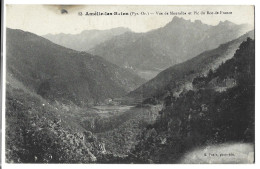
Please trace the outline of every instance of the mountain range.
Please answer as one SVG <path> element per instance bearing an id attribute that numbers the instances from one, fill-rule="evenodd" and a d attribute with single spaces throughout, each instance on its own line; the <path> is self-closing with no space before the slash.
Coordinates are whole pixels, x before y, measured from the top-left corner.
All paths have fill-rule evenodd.
<path id="1" fill-rule="evenodd" d="M 72 49 L 79 51 L 86 51 L 105 41 L 110 40 L 112 37 L 117 36 L 130 31 L 130 29 L 121 27 L 117 28 L 115 28 L 107 30 L 85 30 L 78 34 L 66 34 L 62 33 L 58 34 L 51 34 L 43 35 L 43 37 L 59 45 Z"/>
<path id="2" fill-rule="evenodd" d="M 193 78 L 200 75 L 204 75 L 208 73 L 210 69 L 213 70 L 217 68 L 221 64 L 232 57 L 238 48 L 240 44 L 244 41 L 249 37 L 254 39 L 254 30 L 247 33 L 236 39 L 221 45 L 215 49 L 203 52 L 197 56 L 189 60 L 179 64 L 173 66 L 165 70 L 160 73 L 154 78 L 144 84 L 135 90 L 131 92 L 127 95 L 136 99 L 146 99 L 152 97 L 158 98 L 162 98 L 166 96 L 170 90 L 172 92 L 177 96 L 184 90 L 188 90 L 192 89 L 192 82 Z"/>
<path id="3" fill-rule="evenodd" d="M 46 39 L 31 33 L 20 30 L 7 29 L 7 76 L 16 79 L 33 92 L 38 94 L 48 100 L 57 100 L 69 103 L 71 102 L 80 105 L 93 104 L 109 98 L 119 97 L 136 88 L 145 81 L 136 75 L 105 60 L 98 56 L 94 56 L 85 52 L 80 52 L 57 45 Z"/>
<path id="4" fill-rule="evenodd" d="M 193 22 L 179 17 L 174 17 L 171 22 L 170 22 L 163 27 L 149 31 L 144 33 L 126 32 L 123 34 L 116 36 L 97 45 L 93 48 L 89 50 L 90 53 L 98 55 L 119 66 L 131 69 L 144 78 L 149 79 L 153 77 L 159 72 L 171 66 L 182 62 L 188 60 L 204 51 L 213 49 L 217 47 L 221 44 L 225 43 L 239 37 L 248 31 L 250 26 L 246 24 L 238 25 L 228 21 L 221 22 L 215 26 L 205 24 L 198 20 Z"/>
<path id="5" fill-rule="evenodd" d="M 254 30 L 248 31 L 248 25 L 237 25 L 228 21 L 222 22 L 215 26 L 204 24 L 200 21 L 192 22 L 175 16 L 166 26 L 144 33 L 136 33 L 124 28 L 117 28 L 105 31 L 85 31 L 77 35 L 64 34 L 40 36 L 20 30 L 6 28 L 6 57 L 7 63 L 6 92 L 6 158 L 8 163 L 176 163 L 183 154 L 196 147 L 229 141 L 248 142 L 254 142 L 254 131 L 255 55 Z"/>

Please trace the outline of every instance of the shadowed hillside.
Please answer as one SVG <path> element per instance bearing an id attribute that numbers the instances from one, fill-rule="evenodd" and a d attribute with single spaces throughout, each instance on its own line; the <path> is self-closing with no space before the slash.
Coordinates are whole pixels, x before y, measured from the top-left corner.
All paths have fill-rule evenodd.
<path id="1" fill-rule="evenodd" d="M 225 44 L 220 45 L 218 48 L 208 51 L 206 51 L 191 59 L 185 62 L 178 64 L 167 69 L 163 71 L 154 78 L 144 84 L 134 91 L 130 92 L 128 96 L 140 99 L 145 99 L 153 97 L 157 99 L 161 99 L 167 96 L 168 92 L 170 91 L 174 93 L 176 97 L 184 90 L 188 90 L 193 89 L 192 82 L 195 77 L 200 75 L 204 75 L 208 73 L 210 69 L 214 70 L 221 64 L 232 57 L 239 46 L 243 41 L 247 39 L 247 37 L 254 38 L 254 33 L 255 32 L 251 31 L 246 34 L 240 37 Z"/>
<path id="2" fill-rule="evenodd" d="M 103 101 L 107 98 L 112 98 L 119 97 L 123 95 L 139 86 L 143 81 L 142 79 L 128 71 L 106 61 L 100 57 L 91 55 L 87 53 L 74 51 L 55 44 L 43 38 L 31 33 L 19 30 L 7 29 L 7 69 L 8 75 L 16 79 L 21 82 L 33 92 L 37 93 L 46 99 L 52 101 L 56 100 L 68 103 L 71 102 L 80 105 L 94 104 Z"/>
<path id="3" fill-rule="evenodd" d="M 138 144 L 132 152 L 133 155 L 129 158 L 138 163 L 177 163 L 182 155 L 197 147 L 225 143 L 237 142 L 254 144 L 255 136 L 254 137 L 255 129 L 255 64 L 255 41 L 249 38 L 239 46 L 233 57 L 222 64 L 215 70 L 210 72 L 206 75 L 199 76 L 195 78 L 192 84 L 196 90 L 183 91 L 178 98 L 171 94 L 164 99 L 164 107 L 160 114 L 160 116 L 154 124 L 147 127 L 142 133 Z M 248 160 L 253 162 L 252 156 Z M 203 162 L 202 158 L 201 161 L 196 161 L 196 163 Z"/>
<path id="4" fill-rule="evenodd" d="M 103 152 L 99 147 L 100 143 L 92 133 L 87 131 L 78 124 L 78 120 L 75 116 L 84 112 L 84 116 L 88 117 L 97 116 L 94 114 L 78 108 L 78 109 L 70 107 L 70 111 L 66 111 L 62 105 L 63 104 L 51 104 L 38 95 L 29 91 L 23 84 L 9 77 L 8 81 L 12 83 L 7 83 L 6 104 L 6 162 L 11 163 L 89 163 L 96 162 L 97 158 Z"/>

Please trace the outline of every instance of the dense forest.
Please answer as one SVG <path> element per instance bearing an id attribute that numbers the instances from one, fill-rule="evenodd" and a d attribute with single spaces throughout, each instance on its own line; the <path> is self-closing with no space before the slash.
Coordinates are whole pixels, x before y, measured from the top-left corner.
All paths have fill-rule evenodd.
<path id="1" fill-rule="evenodd" d="M 235 141 L 238 142 L 249 142 L 254 143 L 255 124 L 254 120 L 255 94 L 255 41 L 249 38 L 240 45 L 233 58 L 220 65 L 215 71 L 210 70 L 207 76 L 199 76 L 193 80 L 194 90 L 183 91 L 177 99 L 170 90 L 168 95 L 164 101 L 164 107 L 159 116 L 154 124 L 148 125 L 139 137 L 139 142 L 132 151 L 128 158 L 137 163 L 176 163 L 183 154 L 189 150 L 197 146 Z"/>
<path id="2" fill-rule="evenodd" d="M 49 104 L 40 97 L 27 92 L 21 89 L 15 89 L 8 85 L 8 89 L 6 103 L 7 101 L 6 124 L 6 158 L 7 162 L 18 163 L 90 163 L 96 161 L 96 156 L 103 152 L 100 148 L 101 143 L 98 142 L 95 136 L 81 128 L 69 118 L 65 118 L 67 114 L 59 111 L 63 108 L 57 106 L 55 107 Z"/>

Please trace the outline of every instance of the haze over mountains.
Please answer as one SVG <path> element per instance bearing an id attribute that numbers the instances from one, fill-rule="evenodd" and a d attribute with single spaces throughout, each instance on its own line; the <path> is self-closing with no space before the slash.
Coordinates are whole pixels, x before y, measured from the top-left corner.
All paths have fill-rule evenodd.
<path id="1" fill-rule="evenodd" d="M 82 32 L 79 34 L 66 34 L 62 33 L 58 34 L 49 34 L 42 36 L 45 38 L 55 43 L 65 47 L 79 51 L 86 51 L 107 40 L 110 40 L 112 37 L 123 34 L 124 33 L 130 31 L 130 29 L 121 27 L 117 28 L 115 28 L 107 30 L 86 30 Z"/>
<path id="2" fill-rule="evenodd" d="M 227 141 L 254 142 L 254 92 L 255 76 L 254 31 L 247 32 L 249 25 L 237 25 L 228 21 L 222 22 L 215 26 L 206 25 L 199 21 L 192 22 L 175 16 L 172 21 L 165 26 L 145 33 L 134 33 L 122 27 L 104 31 L 86 31 L 77 35 L 60 34 L 56 35 L 47 35 L 53 42 L 29 32 L 7 28 L 6 35 L 7 56 L 6 103 L 6 156 L 7 162 L 14 163 L 174 163 L 185 153 L 197 146 L 202 146 L 212 143 L 221 143 Z M 150 80 L 146 82 L 140 76 Z"/>
<path id="3" fill-rule="evenodd" d="M 132 32 L 127 28 L 120 27 L 107 30 L 87 30 L 75 35 L 71 34 L 49 34 L 42 36 L 55 43 L 79 51 L 87 51 L 92 54 L 100 56 L 113 63 L 121 67 L 133 70 L 140 76 L 148 80 L 154 77 L 161 71 L 173 65 L 180 63 L 193 57 L 204 51 L 216 48 L 219 45 L 239 37 L 251 29 L 250 25 L 245 24 L 237 25 L 229 21 L 220 22 L 218 25 L 214 26 L 205 24 L 198 20 L 192 21 L 174 16 L 171 22 L 170 22 L 163 27 L 144 33 L 138 33 Z"/>
<path id="4" fill-rule="evenodd" d="M 117 36 L 98 45 L 93 48 L 89 52 L 100 56 L 119 66 L 133 69 L 141 76 L 145 73 L 153 73 L 147 79 L 155 76 L 158 72 L 175 64 L 180 63 L 193 57 L 204 51 L 216 48 L 219 45 L 234 39 L 249 31 L 249 25 L 244 24 L 242 25 L 237 25 L 229 21 L 221 22 L 215 26 L 204 24 L 201 21 L 197 20 L 193 22 L 182 18 L 174 17 L 171 22 L 163 27 L 144 33 L 127 32 L 121 35 Z"/>
<path id="5" fill-rule="evenodd" d="M 134 89 L 144 82 L 142 79 L 128 71 L 117 66 L 107 61 L 100 57 L 91 55 L 85 52 L 80 52 L 57 45 L 37 35 L 19 30 L 7 29 L 7 76 L 16 79 L 21 82 L 33 92 L 37 93 L 48 100 L 57 100 L 65 102 L 72 102 L 79 105 L 92 104 L 103 100 L 109 98 L 119 97 Z"/>
<path id="6" fill-rule="evenodd" d="M 248 38 L 254 39 L 254 31 L 251 31 L 236 39 L 221 45 L 215 49 L 203 52 L 197 56 L 187 61 L 173 66 L 165 70 L 160 73 L 154 78 L 144 84 L 134 91 L 130 92 L 128 96 L 136 98 L 141 99 L 152 97 L 161 98 L 166 96 L 168 91 L 172 91 L 177 97 L 183 90 L 188 90 L 192 89 L 192 81 L 194 77 L 201 75 L 206 75 L 210 69 L 214 70 L 222 63 L 229 59 L 233 56 L 240 44 Z"/>

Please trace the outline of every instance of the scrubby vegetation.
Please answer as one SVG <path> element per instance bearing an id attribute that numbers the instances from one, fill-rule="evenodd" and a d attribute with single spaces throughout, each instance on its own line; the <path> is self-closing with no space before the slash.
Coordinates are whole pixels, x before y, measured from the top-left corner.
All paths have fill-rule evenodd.
<path id="1" fill-rule="evenodd" d="M 151 106 L 146 109 L 138 108 L 134 108 L 126 112 L 106 117 L 99 116 L 97 113 L 93 113 L 91 109 L 82 109 L 73 104 L 69 105 L 57 101 L 50 103 L 40 96 L 27 90 L 22 84 L 17 84 L 16 80 L 8 78 L 7 92 L 6 133 L 6 156 L 7 162 L 16 163 L 103 163 L 124 162 L 125 156 L 131 148 L 135 145 L 138 133 L 144 129 L 148 124 L 152 124 L 157 116 L 161 106 Z"/>
<path id="2" fill-rule="evenodd" d="M 31 93 L 27 93 L 22 89 L 15 89 L 8 85 L 6 105 L 7 106 L 6 119 L 6 156 L 7 162 L 22 163 L 87 163 L 96 162 L 97 156 L 102 153 L 99 147 L 101 143 L 89 132 L 85 131 L 76 124 L 69 125 L 74 122 L 67 123 L 65 115 L 59 117 L 59 113 L 66 113 L 64 112 L 59 112 L 51 105 L 40 97 Z"/>
<path id="3" fill-rule="evenodd" d="M 204 53 L 191 60 L 162 72 L 159 76 L 166 81 L 157 81 L 152 88 L 146 88 L 149 92 L 154 88 L 162 93 L 153 92 L 140 104 L 125 113 L 113 113 L 104 117 L 95 112 L 89 105 L 82 104 L 80 100 L 70 100 L 77 97 L 77 93 L 81 94 L 84 101 L 89 102 L 88 95 L 81 92 L 85 85 L 74 93 L 69 93 L 67 101 L 62 95 L 66 94 L 67 86 L 60 96 L 57 88 L 65 86 L 56 85 L 58 94 L 53 96 L 52 87 L 57 81 L 43 80 L 40 76 L 45 76 L 43 72 L 26 77 L 25 84 L 22 80 L 24 75 L 28 75 L 32 70 L 28 68 L 24 74 L 20 73 L 15 64 L 9 67 L 7 84 L 6 103 L 6 161 L 12 163 L 172 163 L 177 162 L 183 153 L 197 146 L 231 141 L 254 142 L 254 104 L 255 80 L 254 41 L 250 39 L 242 43 L 232 58 L 221 64 L 215 64 L 216 60 L 220 58 L 221 54 L 226 55 L 228 48 L 234 49 L 245 37 L 236 40 L 209 52 Z M 70 75 L 61 71 L 64 76 L 58 84 L 65 84 Z M 15 58 L 16 53 L 9 49 L 13 53 L 11 61 L 20 66 L 21 71 L 24 67 L 17 63 Z M 113 95 L 113 90 L 102 89 L 103 79 L 99 83 L 102 91 L 109 92 Z M 78 86 L 80 82 L 75 83 L 72 79 L 69 84 Z M 23 57 L 23 47 L 17 52 Z M 95 90 L 90 92 L 98 93 L 98 88 L 93 84 Z M 213 65 L 221 65 L 215 69 L 209 69 Z M 64 53 L 70 52 L 78 54 L 64 48 Z M 111 83 L 111 88 L 118 90 L 116 86 Z M 19 45 L 13 38 L 12 43 Z M 91 77 L 98 76 L 96 71 Z M 39 76 L 36 85 L 35 77 Z M 35 53 L 31 54 L 38 60 Z M 102 92 L 98 97 L 103 98 Z M 44 39 L 43 43 L 50 43 Z M 68 59 L 75 60 L 68 55 Z M 196 65 L 190 66 L 193 61 Z M 182 88 L 183 84 L 189 87 Z M 28 83 L 34 83 L 31 87 Z M 45 64 L 49 63 L 50 57 Z M 44 65 L 41 70 L 45 71 Z M 40 44 L 41 40 L 36 38 Z M 163 85 L 158 87 L 157 83 Z M 29 33 L 27 36 L 34 36 Z M 87 55 L 91 60 L 92 56 Z M 106 65 L 102 64 L 105 70 Z M 93 64 L 87 67 L 92 68 Z M 70 65 L 67 61 L 65 65 Z M 206 75 L 205 70 L 209 70 Z M 104 75 L 105 79 L 109 77 Z M 211 65 L 207 65 L 210 61 Z"/>
<path id="4" fill-rule="evenodd" d="M 107 151 L 114 154 L 115 155 L 121 156 L 123 155 L 127 155 L 130 150 L 133 149 L 137 142 L 137 137 L 140 132 L 148 125 L 153 124 L 156 119 L 158 115 L 158 111 L 162 110 L 161 109 L 161 105 L 156 105 L 158 106 L 152 106 L 145 108 L 135 108 L 127 112 L 132 114 L 125 122 L 115 128 L 111 130 L 107 129 L 107 131 L 106 132 L 98 133 L 97 135 L 100 141 L 105 143 Z"/>
<path id="5" fill-rule="evenodd" d="M 139 137 L 139 143 L 132 152 L 133 155 L 128 157 L 133 161 L 140 163 L 176 163 L 183 153 L 197 146 L 231 141 L 250 142 L 254 143 L 254 108 L 255 102 L 254 98 L 255 86 L 255 71 L 254 50 L 255 44 L 253 40 L 248 39 L 242 43 L 232 59 L 229 60 L 214 71 L 210 71 L 206 77 L 199 77 L 193 80 L 193 85 L 200 83 L 200 88 L 196 88 L 196 90 L 184 91 L 181 93 L 180 97 L 176 98 L 171 94 L 165 98 L 165 106 L 156 122 L 145 129 Z M 223 91 L 217 91 L 216 78 L 222 82 L 229 78 L 235 79 L 235 85 Z M 216 84 L 211 88 L 213 82 Z"/>

